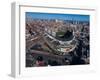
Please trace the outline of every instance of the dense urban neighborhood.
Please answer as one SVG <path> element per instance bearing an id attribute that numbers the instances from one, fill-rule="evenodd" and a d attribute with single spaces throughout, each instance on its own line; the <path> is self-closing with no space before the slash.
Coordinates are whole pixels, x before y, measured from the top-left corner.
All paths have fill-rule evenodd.
<path id="1" fill-rule="evenodd" d="M 89 45 L 90 47 L 89 40 L 90 42 L 89 29 L 89 25 L 90 27 L 89 21 L 73 20 L 54 19 L 42 19 L 30 18 L 26 18 L 26 27 L 25 25 L 26 31 L 25 35 L 26 39 L 26 67 L 31 67 L 48 66 L 55 66 L 70 65 L 74 65 L 89 64 L 90 62 L 90 50 Z"/>

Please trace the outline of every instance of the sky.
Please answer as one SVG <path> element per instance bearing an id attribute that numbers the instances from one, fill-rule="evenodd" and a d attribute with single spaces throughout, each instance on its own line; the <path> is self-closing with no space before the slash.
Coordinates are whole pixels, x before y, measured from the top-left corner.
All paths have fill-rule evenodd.
<path id="1" fill-rule="evenodd" d="M 26 18 L 39 19 L 54 19 L 67 20 L 72 20 L 85 21 L 89 21 L 90 20 L 90 16 L 88 15 L 72 14 L 66 14 L 52 13 L 46 13 L 32 12 L 26 12 Z"/>

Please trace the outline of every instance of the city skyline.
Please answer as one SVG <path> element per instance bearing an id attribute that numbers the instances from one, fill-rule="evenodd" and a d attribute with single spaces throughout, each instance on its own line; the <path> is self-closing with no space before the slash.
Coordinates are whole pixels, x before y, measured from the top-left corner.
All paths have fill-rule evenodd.
<path id="1" fill-rule="evenodd" d="M 90 64 L 90 28 L 90 16 L 88 15 L 70 14 L 62 14 L 56 13 L 58 14 L 48 13 L 42 13 L 26 12 L 25 18 L 26 17 L 25 23 L 26 25 L 25 31 L 26 49 L 26 67 L 35 67 L 50 66 L 54 66 L 71 65 L 77 65 Z M 78 21 L 79 20 L 81 21 Z"/>
<path id="2" fill-rule="evenodd" d="M 72 14 L 65 14 L 51 13 L 46 13 L 32 12 L 26 12 L 25 16 L 26 14 L 26 20 L 27 18 L 38 19 L 53 19 L 66 20 L 71 20 L 84 21 L 89 21 L 90 20 L 90 16 L 88 15 Z"/>

